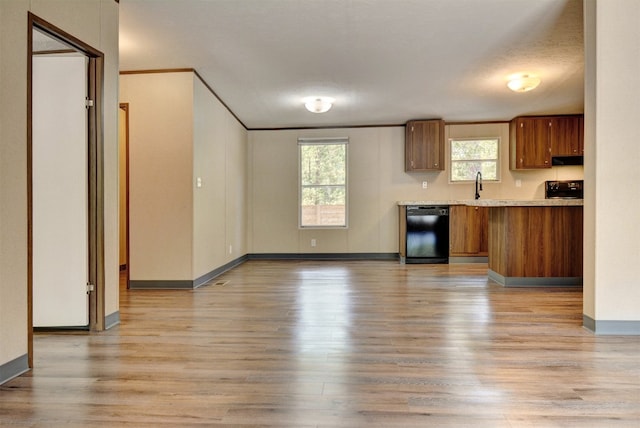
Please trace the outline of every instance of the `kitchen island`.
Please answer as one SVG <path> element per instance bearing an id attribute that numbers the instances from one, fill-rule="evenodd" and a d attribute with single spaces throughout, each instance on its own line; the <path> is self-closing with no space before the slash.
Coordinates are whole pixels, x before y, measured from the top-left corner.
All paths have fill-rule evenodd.
<path id="1" fill-rule="evenodd" d="M 489 278 L 505 286 L 562 286 L 582 284 L 583 236 L 583 199 L 505 200 L 478 200 L 465 201 L 468 206 L 480 206 L 489 208 Z"/>
<path id="2" fill-rule="evenodd" d="M 488 199 L 472 200 L 424 201 L 399 201 L 401 229 L 403 225 L 403 214 L 407 206 L 416 205 L 463 205 L 489 208 L 488 250 L 488 274 L 491 279 L 506 287 L 529 286 L 573 286 L 582 284 L 583 230 L 583 199 L 502 200 Z M 400 242 L 400 252 L 402 261 L 404 240 L 401 231 Z"/>

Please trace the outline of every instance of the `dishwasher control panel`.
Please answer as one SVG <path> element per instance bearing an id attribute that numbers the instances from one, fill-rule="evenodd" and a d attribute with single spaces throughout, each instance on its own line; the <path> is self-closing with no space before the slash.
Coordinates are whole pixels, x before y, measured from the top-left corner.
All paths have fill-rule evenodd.
<path id="1" fill-rule="evenodd" d="M 407 215 L 430 215 L 449 216 L 449 206 L 407 206 Z"/>

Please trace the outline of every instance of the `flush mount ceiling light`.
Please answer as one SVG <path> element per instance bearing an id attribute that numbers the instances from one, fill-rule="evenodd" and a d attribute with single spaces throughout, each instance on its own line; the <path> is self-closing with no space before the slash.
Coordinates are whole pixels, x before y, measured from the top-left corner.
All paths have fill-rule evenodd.
<path id="1" fill-rule="evenodd" d="M 313 113 L 324 113 L 328 111 L 332 106 L 332 105 L 335 100 L 334 98 L 328 97 L 312 96 L 314 97 L 307 97 L 303 99 L 305 106 L 307 110 Z"/>
<path id="2" fill-rule="evenodd" d="M 519 74 L 510 76 L 507 85 L 512 91 L 517 92 L 526 92 L 534 89 L 541 83 L 541 79 L 535 75 L 529 74 Z"/>

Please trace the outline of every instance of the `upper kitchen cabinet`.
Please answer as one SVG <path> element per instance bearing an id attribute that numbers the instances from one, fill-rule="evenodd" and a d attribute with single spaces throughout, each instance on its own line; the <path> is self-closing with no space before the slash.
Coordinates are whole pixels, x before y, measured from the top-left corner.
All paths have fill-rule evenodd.
<path id="1" fill-rule="evenodd" d="M 433 171 L 444 170 L 444 120 L 417 120 L 407 122 L 406 126 L 405 145 L 405 171 L 410 172 Z"/>
<path id="2" fill-rule="evenodd" d="M 552 157 L 559 156 L 582 156 L 584 151 L 583 144 L 583 115 L 577 115 L 564 116 L 517 117 L 510 122 L 510 135 L 511 169 L 527 169 L 548 168 L 552 167 Z"/>
<path id="3" fill-rule="evenodd" d="M 517 117 L 510 122 L 510 145 L 511 169 L 526 169 L 547 168 L 551 168 L 551 141 L 549 137 L 550 121 L 550 117 Z"/>
<path id="4" fill-rule="evenodd" d="M 583 133 L 583 115 L 575 115 L 573 116 L 560 116 L 552 117 L 550 126 L 551 150 L 552 156 L 581 156 L 584 154 Z"/>

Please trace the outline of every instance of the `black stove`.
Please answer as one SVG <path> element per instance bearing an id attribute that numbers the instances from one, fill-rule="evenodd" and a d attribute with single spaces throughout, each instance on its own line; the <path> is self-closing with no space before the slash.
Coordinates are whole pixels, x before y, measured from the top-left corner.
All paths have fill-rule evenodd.
<path id="1" fill-rule="evenodd" d="M 583 180 L 566 180 L 562 181 L 545 181 L 545 199 L 583 199 Z"/>

